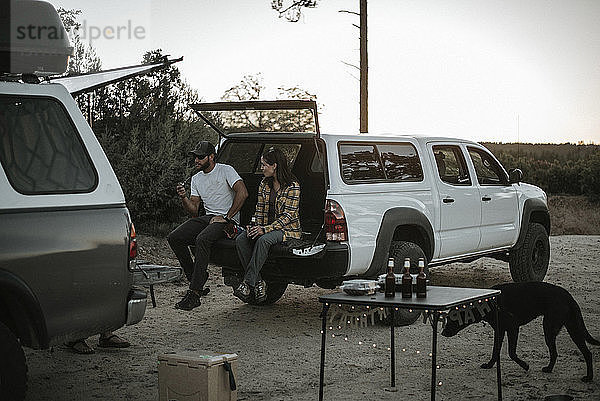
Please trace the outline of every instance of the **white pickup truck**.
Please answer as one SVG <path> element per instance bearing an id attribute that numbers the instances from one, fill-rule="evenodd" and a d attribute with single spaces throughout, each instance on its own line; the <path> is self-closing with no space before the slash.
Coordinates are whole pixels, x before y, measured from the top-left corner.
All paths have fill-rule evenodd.
<path id="1" fill-rule="evenodd" d="M 315 283 L 325 288 L 332 288 L 349 278 L 375 278 L 384 272 L 389 257 L 394 257 L 397 272 L 401 269 L 404 258 L 410 257 L 416 271 L 418 258 L 426 259 L 426 268 L 458 261 L 469 261 L 486 256 L 508 261 L 514 281 L 543 280 L 548 267 L 550 222 L 546 194 L 539 188 L 522 182 L 521 170 L 511 170 L 509 174 L 486 148 L 475 142 L 452 138 L 407 136 L 398 134 L 380 135 L 322 134 L 315 121 L 315 132 L 224 132 L 216 161 L 233 165 L 245 182 L 250 194 L 241 212 L 242 225 L 248 222 L 255 206 L 258 185 L 261 179 L 260 156 L 271 146 L 280 147 L 289 158 L 293 174 L 298 178 L 301 187 L 300 216 L 304 242 L 293 246 L 321 245 L 318 252 L 310 256 L 293 254 L 288 246 L 275 246 L 263 271 L 268 291 L 268 301 L 276 302 L 290 283 L 309 286 Z M 259 102 L 207 103 L 191 106 L 199 113 L 221 110 L 255 113 L 259 110 L 308 109 L 317 115 L 314 101 Z M 240 280 L 242 270 L 235 252 L 212 252 L 212 259 L 222 266 L 226 284 L 234 285 Z M 233 240 L 222 240 L 215 245 L 223 250 L 233 247 Z"/>

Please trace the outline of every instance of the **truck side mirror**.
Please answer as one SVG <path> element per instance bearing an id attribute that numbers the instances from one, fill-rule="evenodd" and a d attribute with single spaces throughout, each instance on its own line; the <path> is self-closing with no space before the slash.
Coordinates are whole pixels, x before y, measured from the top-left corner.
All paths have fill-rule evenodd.
<path id="1" fill-rule="evenodd" d="M 509 182 L 510 184 L 519 183 L 522 181 L 523 176 L 523 172 L 519 169 L 510 169 L 509 172 Z"/>

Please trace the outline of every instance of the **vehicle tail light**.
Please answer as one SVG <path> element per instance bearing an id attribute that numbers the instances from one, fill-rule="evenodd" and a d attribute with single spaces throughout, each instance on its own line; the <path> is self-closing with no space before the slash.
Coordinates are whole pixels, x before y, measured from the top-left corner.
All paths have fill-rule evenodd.
<path id="1" fill-rule="evenodd" d="M 326 240 L 331 241 L 346 241 L 348 237 L 347 225 L 344 212 L 341 206 L 336 201 L 327 199 L 326 201 L 325 214 L 325 228 Z"/>
<path id="2" fill-rule="evenodd" d="M 132 260 L 136 258 L 138 249 L 137 246 L 136 234 L 135 229 L 133 223 L 130 225 L 129 246 L 129 260 Z"/>

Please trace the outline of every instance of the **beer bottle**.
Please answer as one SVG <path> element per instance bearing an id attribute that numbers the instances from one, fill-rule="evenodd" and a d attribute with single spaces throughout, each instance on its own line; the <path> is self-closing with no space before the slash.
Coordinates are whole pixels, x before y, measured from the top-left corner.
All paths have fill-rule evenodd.
<path id="1" fill-rule="evenodd" d="M 410 258 L 406 258 L 404 262 L 404 273 L 402 276 L 402 285 L 401 283 L 402 298 L 412 298 L 412 277 L 410 273 Z"/>
<path id="2" fill-rule="evenodd" d="M 388 267 L 387 274 L 385 280 L 385 297 L 395 297 L 395 283 L 394 264 L 394 260 L 393 258 L 389 258 L 388 263 Z"/>
<path id="3" fill-rule="evenodd" d="M 424 266 L 425 268 L 424 259 L 420 257 L 418 264 L 419 269 L 419 273 L 416 279 L 416 292 L 417 298 L 425 298 L 426 296 L 426 276 L 424 272 Z"/>
<path id="4" fill-rule="evenodd" d="M 250 226 L 255 226 L 257 225 L 256 218 L 254 215 L 251 217 Z"/>

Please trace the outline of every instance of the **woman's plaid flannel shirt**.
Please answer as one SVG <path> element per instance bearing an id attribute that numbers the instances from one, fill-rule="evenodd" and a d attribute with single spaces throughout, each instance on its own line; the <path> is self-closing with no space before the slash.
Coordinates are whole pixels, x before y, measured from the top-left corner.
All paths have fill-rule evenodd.
<path id="1" fill-rule="evenodd" d="M 283 231 L 283 241 L 290 239 L 299 239 L 301 236 L 301 230 L 299 216 L 300 185 L 295 181 L 289 186 L 280 188 L 276 194 L 275 205 L 275 221 L 268 225 L 269 201 L 271 189 L 266 183 L 264 178 L 259 187 L 258 194 L 258 198 L 254 215 L 257 224 L 264 227 L 265 233 L 277 230 Z"/>

